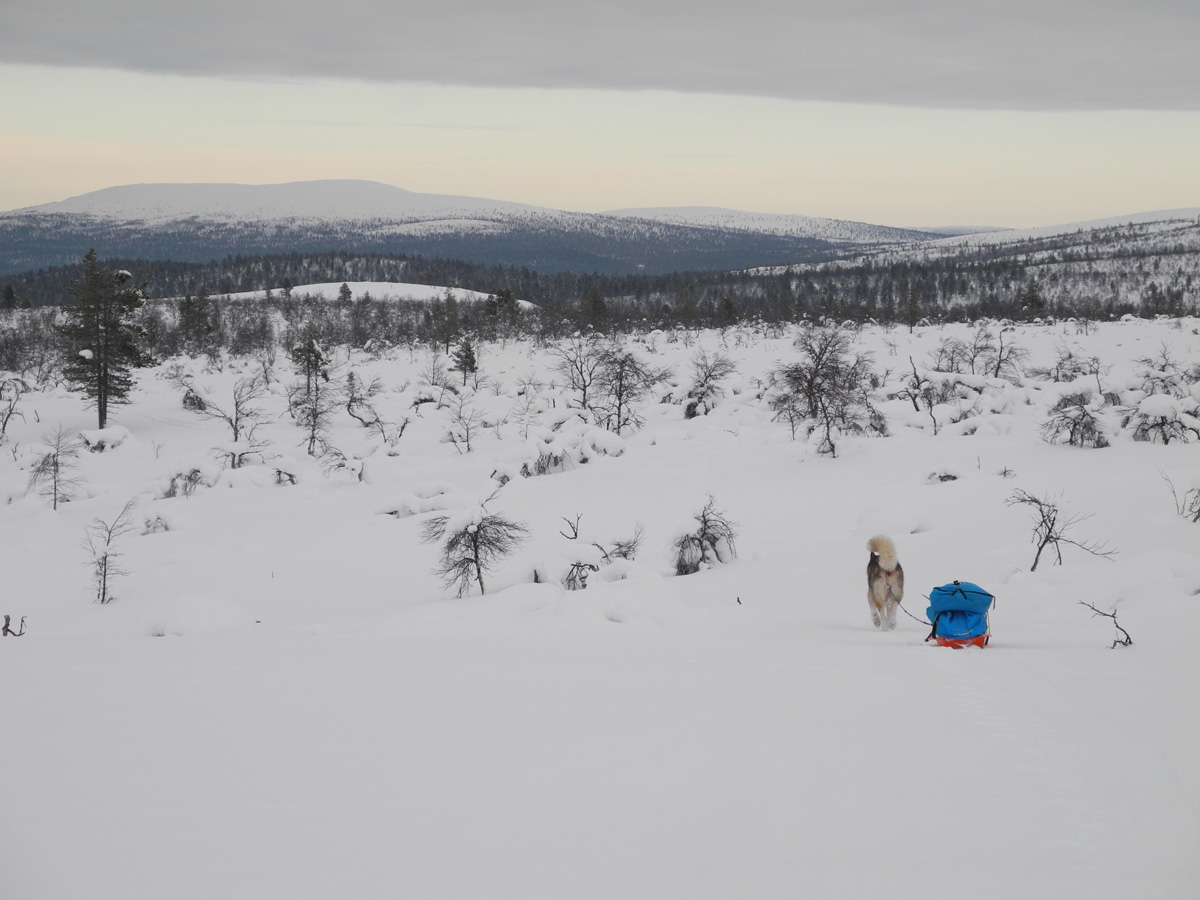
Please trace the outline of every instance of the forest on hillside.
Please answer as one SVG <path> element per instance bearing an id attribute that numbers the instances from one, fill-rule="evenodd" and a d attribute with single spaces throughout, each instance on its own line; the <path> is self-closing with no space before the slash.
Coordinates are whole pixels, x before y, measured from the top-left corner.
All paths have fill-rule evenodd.
<path id="1" fill-rule="evenodd" d="M 720 325 L 755 318 L 774 323 L 816 317 L 904 323 L 969 320 L 983 316 L 1015 318 L 1075 316 L 1107 320 L 1127 313 L 1180 315 L 1195 311 L 1200 297 L 1200 225 L 1168 238 L 1142 239 L 1126 230 L 1099 240 L 1086 240 L 1086 233 L 1007 245 L 1003 253 L 995 246 L 965 246 L 943 254 L 892 252 L 815 264 L 736 271 L 687 271 L 665 274 L 544 273 L 527 267 L 476 264 L 447 258 L 342 252 L 236 255 L 206 263 L 131 259 L 105 260 L 109 266 L 130 271 L 148 299 L 176 302 L 199 296 L 218 298 L 230 293 L 268 290 L 290 299 L 293 286 L 333 282 L 389 282 L 437 285 L 497 295 L 507 292 L 538 307 L 543 321 L 568 319 L 573 325 L 611 328 Z M 69 303 L 69 285 L 79 277 L 80 265 L 74 264 L 0 277 L 0 308 L 28 308 Z"/>

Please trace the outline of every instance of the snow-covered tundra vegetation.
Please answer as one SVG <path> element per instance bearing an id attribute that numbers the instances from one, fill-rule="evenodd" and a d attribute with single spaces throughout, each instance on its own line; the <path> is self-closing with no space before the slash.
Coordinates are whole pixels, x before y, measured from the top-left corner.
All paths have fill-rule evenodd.
<path id="1" fill-rule="evenodd" d="M 726 329 L 358 347 L 328 346 L 301 328 L 291 345 L 170 358 L 147 370 L 105 430 L 48 363 L 4 374 L 0 391 L 0 609 L 15 636 L 1 636 L 0 895 L 6 898 L 656 898 L 1194 898 L 1200 881 L 1200 655 L 1200 319 L 1128 320 L 1110 323 L 968 324 L 906 328 L 737 325 Z M 923 593 L 958 578 L 995 593 L 990 647 L 957 651 L 927 645 Z M 865 600 L 866 541 L 877 533 L 893 537 L 907 579 L 897 630 L 875 630 Z"/>

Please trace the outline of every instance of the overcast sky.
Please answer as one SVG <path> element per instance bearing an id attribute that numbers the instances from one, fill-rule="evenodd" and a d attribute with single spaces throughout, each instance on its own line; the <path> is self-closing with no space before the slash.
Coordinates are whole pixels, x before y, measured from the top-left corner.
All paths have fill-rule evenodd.
<path id="1" fill-rule="evenodd" d="M 898 225 L 972 224 L 1037 225 L 1200 203 L 1200 0 L 1010 0 L 985 4 L 961 0 L 743 0 L 737 4 L 613 0 L 602 3 L 360 0 L 181 4 L 152 0 L 0 0 L 0 210 L 37 204 L 116 184 L 158 181 L 274 182 L 315 178 L 369 178 L 420 191 L 481 196 L 590 211 L 627 206 L 702 205 L 832 216 Z"/>

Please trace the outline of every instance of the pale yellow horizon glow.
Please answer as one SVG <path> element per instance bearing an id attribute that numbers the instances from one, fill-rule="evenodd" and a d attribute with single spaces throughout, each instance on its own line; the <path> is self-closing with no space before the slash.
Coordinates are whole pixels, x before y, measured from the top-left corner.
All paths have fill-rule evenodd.
<path id="1" fill-rule="evenodd" d="M 0 211 L 40 204 L 115 185 L 156 182 L 233 182 L 250 184 L 349 178 L 375 180 L 418 192 L 476 196 L 588 212 L 628 207 L 706 206 L 830 217 L 901 226 L 959 225 L 1037 226 L 1200 205 L 1200 112 L 1024 112 L 949 110 L 790 101 L 748 97 L 663 92 L 468 88 L 429 84 L 387 84 L 345 81 L 248 81 L 0 64 Z"/>

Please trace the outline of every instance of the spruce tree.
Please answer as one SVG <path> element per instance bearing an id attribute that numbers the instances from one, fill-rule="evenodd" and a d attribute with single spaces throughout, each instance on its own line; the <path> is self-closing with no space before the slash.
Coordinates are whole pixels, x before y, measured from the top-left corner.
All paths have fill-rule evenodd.
<path id="1" fill-rule="evenodd" d="M 74 389 L 82 391 L 94 404 L 97 410 L 99 428 L 106 427 L 110 407 L 126 402 L 134 383 L 133 369 L 153 365 L 155 360 L 142 348 L 145 337 L 144 330 L 132 319 L 144 303 L 141 289 L 130 284 L 132 277 L 128 271 L 109 271 L 99 264 L 93 248 L 83 259 L 82 277 L 71 284 L 70 293 L 75 302 L 64 306 L 65 322 L 59 327 L 67 348 L 63 373 Z"/>
<path id="2" fill-rule="evenodd" d="M 468 376 L 477 372 L 478 368 L 477 360 L 470 337 L 464 336 L 460 342 L 454 355 L 454 368 L 462 372 L 463 384 L 466 385 Z"/>

